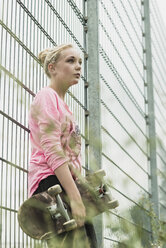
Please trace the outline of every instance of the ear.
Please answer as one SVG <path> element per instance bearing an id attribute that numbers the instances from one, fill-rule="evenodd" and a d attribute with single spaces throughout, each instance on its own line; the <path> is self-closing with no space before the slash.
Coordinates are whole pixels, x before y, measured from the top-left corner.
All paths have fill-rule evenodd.
<path id="1" fill-rule="evenodd" d="M 48 66 L 48 69 L 50 73 L 55 73 L 56 72 L 56 68 L 55 65 L 50 63 Z"/>

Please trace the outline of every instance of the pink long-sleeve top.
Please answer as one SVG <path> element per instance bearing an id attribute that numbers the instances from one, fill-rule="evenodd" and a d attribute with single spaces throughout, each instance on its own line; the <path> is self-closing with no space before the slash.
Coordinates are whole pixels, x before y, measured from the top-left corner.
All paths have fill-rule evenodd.
<path id="1" fill-rule="evenodd" d="M 36 95 L 30 107 L 29 114 L 29 127 L 30 131 L 31 153 L 29 168 L 28 173 L 28 193 L 29 197 L 34 193 L 38 186 L 41 180 L 51 175 L 55 175 L 54 171 L 60 166 L 67 162 L 71 165 L 76 169 L 81 170 L 81 137 L 79 128 L 74 119 L 73 115 L 69 109 L 67 105 L 58 95 L 55 90 L 47 86 L 39 91 Z"/>

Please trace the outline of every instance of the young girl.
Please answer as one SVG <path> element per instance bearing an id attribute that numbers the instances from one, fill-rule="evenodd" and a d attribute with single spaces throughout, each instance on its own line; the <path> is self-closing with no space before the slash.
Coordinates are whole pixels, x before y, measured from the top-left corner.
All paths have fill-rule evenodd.
<path id="1" fill-rule="evenodd" d="M 75 231 L 70 232 L 68 236 L 72 237 L 72 246 L 68 244 L 70 239 L 66 239 L 67 246 L 64 245 L 63 247 L 73 247 L 73 241 L 76 233 L 81 233 L 82 237 L 86 233 L 89 239 L 90 246 L 86 243 L 86 238 L 83 247 L 96 247 L 96 239 L 93 226 L 89 224 L 84 224 L 86 214 L 85 207 L 83 203 L 79 192 L 75 183 L 76 176 L 73 171 L 81 172 L 81 138 L 79 129 L 70 110 L 64 100 L 65 95 L 69 87 L 79 82 L 81 71 L 81 65 L 82 61 L 78 51 L 70 44 L 67 44 L 47 49 L 39 53 L 39 59 L 43 65 L 45 72 L 50 79 L 50 84 L 39 91 L 36 95 L 31 105 L 29 113 L 29 123 L 31 147 L 31 156 L 28 177 L 28 184 L 29 196 L 46 190 L 50 187 L 56 184 L 60 184 L 62 188 L 66 193 L 69 199 L 73 217 L 76 221 L 79 228 Z M 61 235 L 63 241 L 64 235 Z"/>

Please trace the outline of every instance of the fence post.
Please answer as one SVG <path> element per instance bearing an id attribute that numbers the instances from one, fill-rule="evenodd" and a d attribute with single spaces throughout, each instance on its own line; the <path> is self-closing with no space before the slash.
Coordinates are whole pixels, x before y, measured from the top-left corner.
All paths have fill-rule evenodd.
<path id="1" fill-rule="evenodd" d="M 101 168 L 101 114 L 100 107 L 101 109 L 100 96 L 99 71 L 99 27 L 98 22 L 99 24 L 99 18 L 98 1 L 94 0 L 87 0 L 87 15 L 88 19 L 87 24 L 88 29 L 87 32 L 88 57 L 88 79 L 89 83 L 88 92 L 89 117 L 89 159 L 90 157 L 89 163 L 90 169 L 96 170 Z M 94 222 L 97 236 L 98 244 L 99 247 L 103 247 L 102 242 L 103 242 L 102 225 L 102 216 L 98 216 L 100 217 L 96 217 Z"/>
<path id="2" fill-rule="evenodd" d="M 151 40 L 151 36 L 150 15 L 150 11 L 149 0 L 142 0 L 143 15 L 144 27 L 144 31 L 143 35 L 145 43 L 144 56 L 145 54 L 145 63 L 144 67 L 145 71 L 145 87 L 147 87 L 146 92 L 147 90 L 147 103 L 148 111 L 147 109 L 148 114 L 146 119 L 147 121 L 148 132 L 149 140 L 149 151 L 150 179 L 149 184 L 151 196 L 151 200 L 153 212 L 155 213 L 156 217 L 159 218 L 159 209 L 158 188 L 157 168 L 156 151 L 156 142 L 155 123 L 154 102 L 153 76 L 152 65 L 152 59 Z M 155 224 L 157 228 L 157 218 L 152 224 L 151 223 L 152 233 L 152 240 L 154 243 L 157 242 L 157 236 L 156 227 L 154 231 L 154 228 L 153 230 Z"/>

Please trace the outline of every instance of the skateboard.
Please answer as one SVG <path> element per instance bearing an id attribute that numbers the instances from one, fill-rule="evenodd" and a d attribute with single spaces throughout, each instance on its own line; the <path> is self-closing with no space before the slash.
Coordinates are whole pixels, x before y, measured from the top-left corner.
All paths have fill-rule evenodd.
<path id="1" fill-rule="evenodd" d="M 64 191 L 62 191 L 61 186 L 57 184 L 51 187 L 46 191 L 35 195 L 26 200 L 20 207 L 18 211 L 18 221 L 20 226 L 25 233 L 32 238 L 42 240 L 46 240 L 50 239 L 56 235 L 76 229 L 77 225 L 76 221 L 72 218 L 70 205 L 69 200 L 66 195 Z M 91 173 L 84 178 L 80 178 L 75 181 L 82 198 L 84 204 L 86 208 L 86 215 L 87 221 L 91 219 L 95 216 L 108 211 L 117 207 L 119 204 L 117 200 L 113 199 L 109 192 L 107 185 L 103 183 L 105 174 L 105 170 L 98 170 L 97 172 Z"/>

